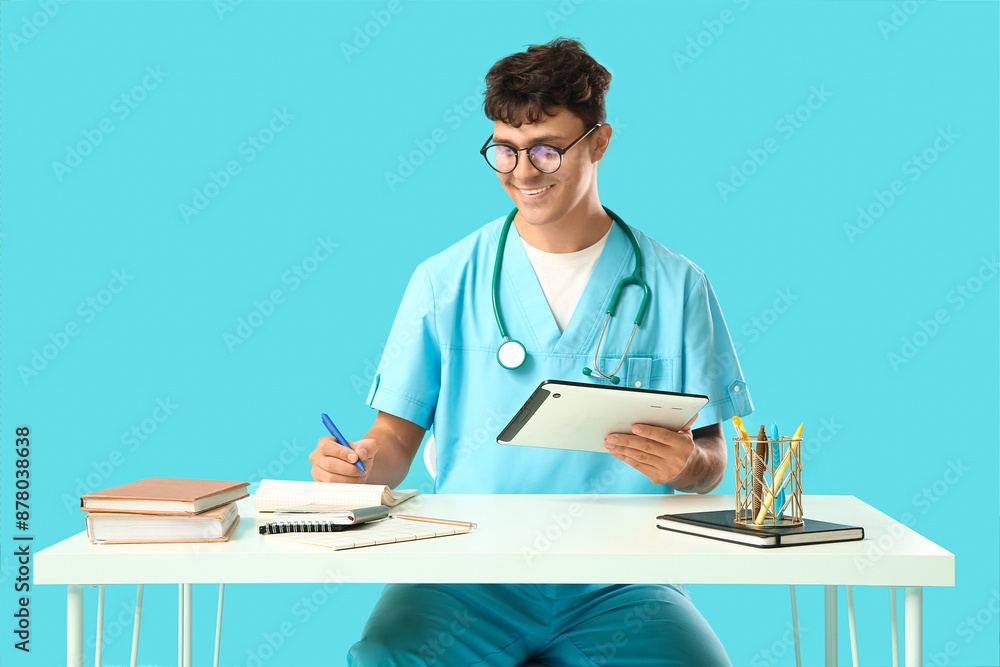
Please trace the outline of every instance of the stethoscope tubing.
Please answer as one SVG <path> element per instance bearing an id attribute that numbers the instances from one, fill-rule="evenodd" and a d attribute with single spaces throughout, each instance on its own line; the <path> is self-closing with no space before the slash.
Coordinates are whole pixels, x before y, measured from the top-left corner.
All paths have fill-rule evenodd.
<path id="1" fill-rule="evenodd" d="M 618 384 L 616 374 L 623 364 L 637 329 L 643 320 L 650 294 L 650 288 L 642 276 L 642 257 L 639 245 L 632 231 L 619 216 L 605 206 L 601 208 L 621 227 L 628 237 L 633 247 L 635 259 L 635 265 L 631 274 L 618 282 L 613 293 L 606 311 L 606 318 L 594 354 L 594 369 L 585 368 L 583 372 L 588 376 L 592 373 Z M 609 376 L 602 373 L 597 366 L 600 347 L 609 322 L 615 311 L 622 289 L 629 285 L 636 285 L 642 288 L 643 295 L 626 348 L 614 371 Z M 499 287 L 503 255 L 510 226 L 518 210 L 516 206 L 508 215 L 501 229 L 492 279 L 492 304 L 497 325 L 504 342 L 498 352 L 498 361 L 506 368 L 514 369 L 523 363 L 524 347 L 519 341 L 511 339 L 504 324 L 499 299 Z M 504 363 L 501 351 L 509 344 L 519 346 L 522 359 L 511 367 Z"/>

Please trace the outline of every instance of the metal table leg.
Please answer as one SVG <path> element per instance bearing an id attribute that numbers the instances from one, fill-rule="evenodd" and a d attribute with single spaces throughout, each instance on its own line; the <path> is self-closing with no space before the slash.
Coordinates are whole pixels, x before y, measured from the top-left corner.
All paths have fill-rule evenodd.
<path id="1" fill-rule="evenodd" d="M 68 585 L 67 590 L 67 666 L 72 667 L 84 667 L 84 656 L 83 651 L 84 645 L 83 630 L 84 620 L 84 598 L 82 585 Z"/>
<path id="2" fill-rule="evenodd" d="M 193 623 L 192 604 L 193 600 L 191 584 L 184 584 L 184 606 L 183 610 L 184 620 L 184 656 L 183 667 L 192 667 L 192 631 Z"/>
<path id="3" fill-rule="evenodd" d="M 904 661 L 905 667 L 921 667 L 922 663 L 922 587 L 905 587 L 904 612 Z"/>
<path id="4" fill-rule="evenodd" d="M 826 585 L 825 588 L 825 663 L 826 667 L 837 667 L 837 586 Z"/>

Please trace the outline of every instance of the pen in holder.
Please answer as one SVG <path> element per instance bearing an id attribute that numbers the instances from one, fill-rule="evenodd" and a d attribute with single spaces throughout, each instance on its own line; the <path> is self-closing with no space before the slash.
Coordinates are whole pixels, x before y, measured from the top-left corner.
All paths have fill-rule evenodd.
<path id="1" fill-rule="evenodd" d="M 767 437 L 763 431 L 757 438 L 737 437 L 733 440 L 736 464 L 735 523 L 750 526 L 794 526 L 802 524 L 801 453 L 801 437 L 776 436 Z"/>

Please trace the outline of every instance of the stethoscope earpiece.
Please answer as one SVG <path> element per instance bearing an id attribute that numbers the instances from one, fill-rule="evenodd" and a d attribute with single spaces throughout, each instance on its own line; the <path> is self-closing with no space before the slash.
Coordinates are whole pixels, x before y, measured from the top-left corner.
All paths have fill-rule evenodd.
<path id="1" fill-rule="evenodd" d="M 610 378 L 609 377 L 601 375 L 612 382 L 611 383 L 616 385 L 620 383 L 620 378 L 616 375 L 612 375 Z M 585 367 L 582 372 L 587 376 L 591 376 L 593 372 L 589 367 Z"/>

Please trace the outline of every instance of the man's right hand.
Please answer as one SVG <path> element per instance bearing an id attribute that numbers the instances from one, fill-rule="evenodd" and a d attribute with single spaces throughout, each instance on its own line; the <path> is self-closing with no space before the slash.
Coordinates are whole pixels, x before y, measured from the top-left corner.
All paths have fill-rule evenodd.
<path id="1" fill-rule="evenodd" d="M 316 447 L 308 457 L 312 464 L 311 474 L 316 481 L 323 482 L 358 483 L 367 483 L 375 455 L 378 451 L 378 442 L 373 438 L 366 438 L 356 441 L 348 441 L 352 448 L 344 447 L 332 436 L 324 436 L 319 439 Z M 360 459 L 367 472 L 363 472 L 354 464 Z"/>

